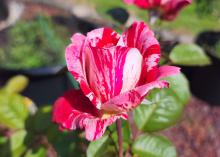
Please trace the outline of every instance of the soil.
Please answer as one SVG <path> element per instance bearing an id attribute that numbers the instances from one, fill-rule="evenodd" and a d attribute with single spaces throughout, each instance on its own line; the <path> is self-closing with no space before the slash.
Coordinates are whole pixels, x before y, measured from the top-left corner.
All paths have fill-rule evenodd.
<path id="1" fill-rule="evenodd" d="M 178 153 L 179 157 L 220 157 L 220 106 L 212 106 L 207 103 L 196 98 L 192 96 L 192 98 L 185 110 L 183 117 L 180 123 L 174 127 L 165 131 L 164 134 L 170 139 L 171 139 L 176 146 Z"/>

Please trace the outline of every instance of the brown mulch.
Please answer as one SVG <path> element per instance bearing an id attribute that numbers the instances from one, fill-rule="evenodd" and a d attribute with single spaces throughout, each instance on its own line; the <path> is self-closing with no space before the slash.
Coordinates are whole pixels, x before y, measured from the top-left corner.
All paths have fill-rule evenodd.
<path id="1" fill-rule="evenodd" d="M 180 123 L 176 126 L 172 128 L 165 131 L 164 133 L 167 137 L 173 141 L 177 148 L 178 154 L 179 157 L 220 157 L 220 106 L 211 106 L 207 103 L 198 99 L 193 97 L 186 108 L 182 119 Z"/>

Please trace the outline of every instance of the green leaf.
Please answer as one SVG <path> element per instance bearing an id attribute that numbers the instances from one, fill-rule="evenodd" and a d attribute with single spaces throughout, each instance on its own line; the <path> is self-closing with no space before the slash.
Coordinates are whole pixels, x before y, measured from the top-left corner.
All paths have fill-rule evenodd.
<path id="1" fill-rule="evenodd" d="M 169 127 L 176 123 L 179 119 L 182 113 L 184 106 L 173 91 L 169 89 L 165 89 L 159 90 L 161 89 L 156 89 L 152 91 L 148 97 L 149 98 L 147 99 L 153 103 L 150 105 L 145 105 L 143 104 L 137 108 L 134 112 L 134 119 L 139 129 L 143 131 L 148 131 L 148 132 L 161 130 Z"/>
<path id="2" fill-rule="evenodd" d="M 180 118 L 182 114 L 185 105 L 188 101 L 190 97 L 190 93 L 187 79 L 185 77 L 182 73 L 178 75 L 172 76 L 166 78 L 165 80 L 169 81 L 170 85 L 170 88 L 164 89 L 156 89 L 152 91 L 151 92 L 142 103 L 142 105 L 141 105 L 134 110 L 134 119 L 138 128 L 143 131 L 150 132 L 154 131 L 158 131 L 169 127 L 175 124 Z"/>
<path id="3" fill-rule="evenodd" d="M 25 142 L 25 138 L 27 134 L 28 133 L 24 130 L 20 130 L 20 131 L 15 132 L 10 138 L 11 149 L 12 157 L 20 157 L 23 152 L 25 151 L 26 147 L 24 143 Z"/>
<path id="4" fill-rule="evenodd" d="M 13 129 L 19 129 L 24 128 L 25 122 L 26 119 L 29 113 L 28 108 L 24 103 L 24 97 L 20 96 L 22 95 L 14 94 L 16 93 L 10 94 L 8 93 L 3 90 L 4 91 L 0 91 L 0 124 Z"/>
<path id="5" fill-rule="evenodd" d="M 32 124 L 30 127 L 32 127 L 36 130 L 34 131 L 41 132 L 45 131 L 52 125 L 51 118 L 51 104 L 50 106 L 46 106 L 39 108 L 39 109 L 35 115 L 34 115 Z M 43 124 L 45 125 L 42 125 Z"/>
<path id="6" fill-rule="evenodd" d="M 5 90 L 9 93 L 18 93 L 23 91 L 27 86 L 29 81 L 28 78 L 22 75 L 18 75 L 10 79 L 7 83 L 5 87 Z"/>
<path id="7" fill-rule="evenodd" d="M 140 157 L 176 157 L 177 155 L 175 148 L 169 140 L 161 136 L 151 135 L 146 135 L 146 134 L 137 138 L 134 143 L 132 149 L 135 155 L 137 155 Z"/>
<path id="8" fill-rule="evenodd" d="M 100 157 L 104 154 L 105 154 L 109 141 L 108 136 L 103 136 L 102 138 L 96 141 L 90 143 L 88 148 L 87 151 L 87 157 Z"/>
<path id="9" fill-rule="evenodd" d="M 179 73 L 181 74 L 171 76 L 164 79 L 168 81 L 170 85 L 169 84 L 169 89 L 174 91 L 179 99 L 182 103 L 183 104 L 187 104 L 188 100 L 189 102 L 190 97 L 191 93 L 190 95 L 189 83 L 187 79 L 183 73 Z"/>
<path id="10" fill-rule="evenodd" d="M 26 157 L 46 157 L 47 156 L 45 148 L 41 147 L 41 148 L 36 149 L 38 150 L 28 150 L 25 156 Z"/>
<path id="11" fill-rule="evenodd" d="M 211 64 L 211 62 L 209 58 L 205 53 L 202 48 L 194 44 L 180 44 L 175 47 L 170 54 L 170 58 L 173 63 L 175 64 L 187 66 L 203 66 Z"/>

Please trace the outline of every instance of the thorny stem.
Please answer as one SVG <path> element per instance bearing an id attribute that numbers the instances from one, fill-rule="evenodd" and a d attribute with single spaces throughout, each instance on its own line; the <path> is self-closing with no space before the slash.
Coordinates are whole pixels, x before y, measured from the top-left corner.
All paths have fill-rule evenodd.
<path id="1" fill-rule="evenodd" d="M 123 143 L 122 132 L 121 121 L 119 118 L 116 122 L 117 130 L 118 139 L 119 151 L 119 157 L 123 157 Z"/>

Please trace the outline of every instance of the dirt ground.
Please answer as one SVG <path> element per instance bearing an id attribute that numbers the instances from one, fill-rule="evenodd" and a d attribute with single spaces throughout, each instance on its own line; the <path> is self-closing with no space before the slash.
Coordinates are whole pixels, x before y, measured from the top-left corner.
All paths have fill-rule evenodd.
<path id="1" fill-rule="evenodd" d="M 176 145 L 179 157 L 220 157 L 220 106 L 210 106 L 209 104 L 194 97 L 193 97 L 186 108 L 182 119 L 180 123 L 176 126 L 172 128 L 165 131 L 164 133 L 168 138 L 172 140 L 175 145 Z"/>

